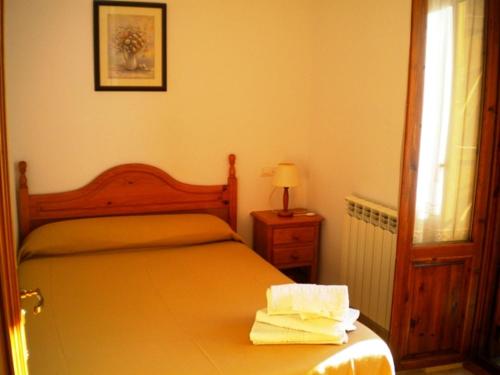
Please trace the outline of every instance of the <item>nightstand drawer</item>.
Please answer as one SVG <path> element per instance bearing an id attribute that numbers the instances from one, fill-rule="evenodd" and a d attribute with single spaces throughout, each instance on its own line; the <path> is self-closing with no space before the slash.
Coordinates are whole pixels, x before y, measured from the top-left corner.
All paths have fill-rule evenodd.
<path id="1" fill-rule="evenodd" d="M 317 214 L 311 216 L 301 215 L 297 215 L 290 217 L 279 217 L 276 212 L 270 210 L 265 211 L 255 211 L 251 213 L 253 220 L 253 245 L 256 252 L 261 256 L 297 282 L 306 282 L 313 283 L 317 282 L 317 265 L 320 229 L 323 218 Z"/>
<path id="2" fill-rule="evenodd" d="M 273 245 L 287 244 L 300 243 L 313 242 L 316 237 L 315 227 L 309 227 L 291 228 L 275 229 L 273 232 Z"/>
<path id="3" fill-rule="evenodd" d="M 311 246 L 303 246 L 299 247 L 275 248 L 273 254 L 273 262 L 277 265 L 284 265 L 288 264 L 295 263 L 309 262 L 313 260 L 314 248 Z"/>

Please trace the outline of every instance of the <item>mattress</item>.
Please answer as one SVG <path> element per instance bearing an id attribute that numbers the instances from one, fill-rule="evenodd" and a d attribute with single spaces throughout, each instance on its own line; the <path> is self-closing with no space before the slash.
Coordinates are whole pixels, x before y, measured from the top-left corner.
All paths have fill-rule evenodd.
<path id="1" fill-rule="evenodd" d="M 19 265 L 20 288 L 40 288 L 45 298 L 44 311 L 38 315 L 27 314 L 26 329 L 28 338 L 29 366 L 31 375 L 172 374 L 224 374 L 274 374 L 278 375 L 331 374 L 392 374 L 394 370 L 390 353 L 385 342 L 361 323 L 356 323 L 358 329 L 349 334 L 349 343 L 345 345 L 251 345 L 249 334 L 257 310 L 266 304 L 265 291 L 271 285 L 291 282 L 287 278 L 242 243 L 233 238 L 190 245 L 144 247 L 40 256 L 25 260 Z"/>

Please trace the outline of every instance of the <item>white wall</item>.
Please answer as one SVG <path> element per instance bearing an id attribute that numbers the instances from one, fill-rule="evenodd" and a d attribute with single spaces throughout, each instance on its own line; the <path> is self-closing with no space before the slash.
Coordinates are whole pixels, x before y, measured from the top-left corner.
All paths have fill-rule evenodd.
<path id="1" fill-rule="evenodd" d="M 314 117 L 310 139 L 308 205 L 324 216 L 320 273 L 322 281 L 327 283 L 338 282 L 340 259 L 342 221 L 345 208 L 344 197 L 352 193 L 362 197 L 393 208 L 398 205 L 401 147 L 404 125 L 410 31 L 411 0 L 368 0 L 354 5 L 349 1 L 319 0 L 315 8 L 316 41 L 314 53 Z"/>
<path id="2" fill-rule="evenodd" d="M 251 239 L 249 210 L 269 208 L 270 179 L 260 177 L 261 167 L 274 165 L 283 160 L 292 160 L 304 169 L 307 159 L 311 113 L 311 75 L 312 28 L 310 3 L 302 0 L 258 0 L 250 2 L 241 0 L 169 0 L 167 10 L 168 92 L 94 92 L 93 82 L 92 0 L 6 0 L 6 51 L 7 119 L 10 132 L 11 162 L 27 160 L 30 189 L 34 193 L 60 191 L 79 187 L 107 168 L 124 162 L 146 162 L 160 167 L 182 181 L 193 183 L 224 183 L 227 172 L 227 153 L 236 152 L 239 183 L 239 228 L 245 238 Z M 294 192 L 295 204 L 305 205 L 307 182 L 304 178 L 302 186 Z"/>
<path id="3" fill-rule="evenodd" d="M 79 187 L 104 169 L 123 162 L 145 162 L 161 167 L 180 180 L 193 183 L 220 183 L 226 179 L 226 155 L 234 151 L 238 157 L 240 232 L 250 240 L 251 223 L 248 211 L 269 208 L 270 179 L 260 177 L 261 168 L 286 160 L 297 162 L 303 174 L 301 187 L 291 191 L 295 206 L 307 205 L 324 216 L 321 258 L 321 279 L 325 282 L 337 282 L 344 197 L 352 192 L 391 207 L 397 207 L 401 148 L 404 120 L 410 29 L 410 0 L 366 0 L 358 3 L 340 0 L 216 0 L 208 2 L 192 0 L 168 0 L 168 92 L 94 92 L 93 84 L 92 2 L 88 0 L 6 0 L 7 111 L 12 161 L 28 160 L 31 191 L 35 193 L 58 191 Z M 275 194 L 272 205 L 278 207 L 280 194 Z"/>

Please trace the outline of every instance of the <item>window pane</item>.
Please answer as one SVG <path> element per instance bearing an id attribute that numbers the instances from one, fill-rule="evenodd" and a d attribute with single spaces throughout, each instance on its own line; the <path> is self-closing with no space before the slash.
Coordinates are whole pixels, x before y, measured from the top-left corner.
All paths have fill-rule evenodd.
<path id="1" fill-rule="evenodd" d="M 449 241 L 462 241 L 470 239 L 476 175 L 477 153 L 481 107 L 483 62 L 484 0 L 428 0 L 428 7 L 423 107 L 417 190 L 414 243 L 423 243 Z"/>

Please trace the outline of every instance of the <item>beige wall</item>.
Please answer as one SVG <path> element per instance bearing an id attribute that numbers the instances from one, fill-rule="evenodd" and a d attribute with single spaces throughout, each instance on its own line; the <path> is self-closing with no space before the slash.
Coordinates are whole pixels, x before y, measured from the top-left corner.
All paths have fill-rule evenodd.
<path id="1" fill-rule="evenodd" d="M 308 205 L 325 216 L 322 239 L 321 274 L 323 282 L 338 282 L 342 223 L 344 208 L 344 197 L 352 193 L 390 207 L 397 207 L 398 201 L 401 149 L 404 121 L 409 48 L 411 0 L 368 0 L 354 5 L 349 1 L 319 0 L 316 4 L 316 42 L 314 54 L 314 117 L 310 140 Z"/>
<path id="2" fill-rule="evenodd" d="M 270 179 L 260 177 L 262 167 L 274 165 L 283 160 L 293 160 L 303 167 L 307 161 L 311 115 L 311 60 L 312 38 L 311 8 L 308 1 L 300 0 L 218 0 L 214 1 L 169 0 L 167 14 L 168 92 L 94 92 L 93 83 L 92 0 L 6 0 L 6 44 L 7 104 L 12 162 L 27 160 L 31 192 L 38 193 L 64 190 L 78 187 L 106 168 L 125 162 L 145 162 L 161 167 L 182 181 L 194 183 L 220 183 L 225 181 L 227 153 L 234 152 L 238 156 L 237 167 L 240 185 L 239 206 L 240 231 L 249 240 L 251 227 L 249 210 L 267 208 L 271 190 Z M 305 205 L 306 180 L 294 196 L 296 204 Z"/>
<path id="3" fill-rule="evenodd" d="M 8 120 L 11 142 L 12 161 L 28 160 L 32 192 L 47 192 L 78 187 L 104 169 L 122 162 L 147 162 L 163 168 L 179 179 L 193 183 L 219 183 L 226 178 L 226 154 L 237 153 L 240 183 L 239 208 L 240 230 L 248 240 L 251 236 L 250 210 L 269 208 L 270 179 L 260 177 L 261 169 L 287 159 L 296 162 L 303 173 L 302 186 L 293 190 L 294 205 L 307 205 L 325 216 L 321 260 L 322 282 L 334 282 L 338 273 L 338 259 L 345 195 L 353 193 L 392 207 L 397 206 L 401 144 L 404 122 L 410 23 L 410 0 L 366 0 L 360 3 L 338 0 L 222 0 L 207 2 L 196 0 L 168 0 L 168 93 L 95 92 L 93 88 L 92 2 L 87 0 L 48 0 L 44 1 L 6 0 Z M 279 193 L 270 205 L 279 206 Z"/>

